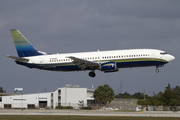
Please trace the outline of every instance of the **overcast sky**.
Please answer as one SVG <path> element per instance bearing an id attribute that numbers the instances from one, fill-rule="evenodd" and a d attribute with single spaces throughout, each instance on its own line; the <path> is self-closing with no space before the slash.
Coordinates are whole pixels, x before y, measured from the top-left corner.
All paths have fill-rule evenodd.
<path id="1" fill-rule="evenodd" d="M 165 87 L 170 83 L 171 87 L 180 86 L 180 55 L 180 1 L 178 0 L 97 0 L 46 0 L 1 0 L 0 3 L 0 79 L 0 85 L 9 93 L 13 93 L 14 88 L 19 87 L 24 89 L 24 93 L 32 93 L 37 92 L 38 84 L 41 93 L 45 91 L 50 92 L 54 91 L 58 88 L 64 87 L 66 84 L 79 85 L 86 88 L 91 88 L 93 83 L 94 88 L 96 88 L 100 85 L 109 84 L 114 90 L 117 95 L 122 79 L 123 86 L 122 91 L 132 94 L 136 92 L 141 92 L 145 89 L 147 95 L 152 95 L 153 90 L 157 93 L 164 90 Z M 38 50 L 46 52 L 55 53 L 84 52 L 102 50 L 110 50 L 138 48 L 150 48 L 163 50 L 175 56 L 175 60 L 160 68 L 160 72 L 157 74 L 154 67 L 132 68 L 120 69 L 119 72 L 109 73 L 104 73 L 100 71 L 96 71 L 96 77 L 92 78 L 87 75 L 89 71 L 73 72 L 54 72 L 35 69 L 30 69 L 26 67 L 18 65 L 13 60 L 6 57 L 6 55 L 18 56 L 10 33 L 10 29 L 18 29 Z"/>

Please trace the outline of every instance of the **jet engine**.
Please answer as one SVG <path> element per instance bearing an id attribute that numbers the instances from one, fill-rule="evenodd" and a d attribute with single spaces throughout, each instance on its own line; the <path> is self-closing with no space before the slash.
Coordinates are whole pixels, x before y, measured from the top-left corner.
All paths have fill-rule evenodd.
<path id="1" fill-rule="evenodd" d="M 107 63 L 102 63 L 101 66 L 101 71 L 104 71 L 105 73 L 108 72 L 114 72 L 118 71 L 117 66 L 118 65 L 114 62 L 105 62 Z"/>

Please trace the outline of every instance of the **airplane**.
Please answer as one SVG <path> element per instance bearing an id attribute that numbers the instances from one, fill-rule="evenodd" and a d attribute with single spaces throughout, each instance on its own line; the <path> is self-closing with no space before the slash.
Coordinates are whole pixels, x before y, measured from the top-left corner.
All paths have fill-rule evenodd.
<path id="1" fill-rule="evenodd" d="M 158 68 L 159 68 L 172 61 L 176 58 L 175 57 L 169 54 L 164 51 L 155 49 L 132 49 L 122 50 L 100 51 L 98 50 L 94 52 L 82 52 L 76 53 L 52 54 L 36 50 L 36 48 L 21 34 L 19 30 L 15 29 L 10 30 L 17 52 L 18 56 L 19 57 L 7 55 L 7 57 L 14 59 L 17 64 L 25 66 L 29 68 L 36 68 L 41 70 L 58 71 L 82 71 L 89 70 L 89 76 L 92 77 L 96 77 L 95 70 L 99 70 L 105 73 L 114 72 L 116 72 L 120 70 L 118 69 L 125 68 L 142 67 L 155 66 L 156 68 L 155 70 L 158 74 L 159 70 Z"/>

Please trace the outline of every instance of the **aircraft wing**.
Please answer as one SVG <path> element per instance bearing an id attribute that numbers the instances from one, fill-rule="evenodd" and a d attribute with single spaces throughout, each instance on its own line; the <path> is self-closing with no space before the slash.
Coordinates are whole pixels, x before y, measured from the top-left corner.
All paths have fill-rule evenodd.
<path id="1" fill-rule="evenodd" d="M 71 62 L 77 65 L 83 69 L 85 69 L 85 68 L 89 67 L 93 69 L 94 68 L 98 68 L 99 66 L 99 64 L 97 63 L 85 60 L 71 56 L 70 57 L 66 57 L 72 59 L 73 61 Z"/>
<path id="2" fill-rule="evenodd" d="M 22 62 L 28 62 L 29 60 L 29 59 L 18 57 L 8 55 L 6 56 L 17 61 Z"/>

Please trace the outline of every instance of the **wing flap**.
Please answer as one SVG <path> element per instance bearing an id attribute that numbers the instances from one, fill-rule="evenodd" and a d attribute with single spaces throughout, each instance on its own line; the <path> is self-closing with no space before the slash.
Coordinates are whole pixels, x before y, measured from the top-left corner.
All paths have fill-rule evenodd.
<path id="1" fill-rule="evenodd" d="M 30 60 L 28 59 L 19 57 L 7 55 L 7 57 L 8 57 L 17 61 L 22 62 L 28 62 Z"/>

